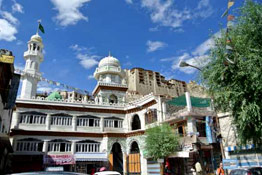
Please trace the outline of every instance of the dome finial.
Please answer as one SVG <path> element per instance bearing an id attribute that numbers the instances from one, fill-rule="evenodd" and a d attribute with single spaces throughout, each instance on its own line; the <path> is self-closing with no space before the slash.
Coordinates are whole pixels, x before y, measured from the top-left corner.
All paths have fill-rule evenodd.
<path id="1" fill-rule="evenodd" d="M 109 51 L 109 57 L 111 57 L 111 51 Z"/>

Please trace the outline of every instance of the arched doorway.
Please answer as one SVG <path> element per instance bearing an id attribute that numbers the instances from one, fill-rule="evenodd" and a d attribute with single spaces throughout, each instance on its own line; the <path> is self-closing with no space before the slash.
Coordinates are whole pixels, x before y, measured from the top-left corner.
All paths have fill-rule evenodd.
<path id="1" fill-rule="evenodd" d="M 113 93 L 112 95 L 110 95 L 109 99 L 109 103 L 118 103 L 117 96 L 116 97 Z"/>
<path id="2" fill-rule="evenodd" d="M 136 115 L 138 114 L 134 115 L 132 123 L 132 130 L 136 130 L 141 129 L 141 123 L 138 115 Z"/>
<path id="3" fill-rule="evenodd" d="M 128 175 L 137 175 L 141 174 L 141 169 L 140 154 L 140 150 L 136 141 L 135 141 L 131 144 L 130 153 L 127 157 L 127 171 Z"/>
<path id="4" fill-rule="evenodd" d="M 111 170 L 116 171 L 122 174 L 123 174 L 123 156 L 121 148 L 121 145 L 118 143 L 114 143 L 112 147 L 112 149 L 109 157 L 110 169 Z"/>

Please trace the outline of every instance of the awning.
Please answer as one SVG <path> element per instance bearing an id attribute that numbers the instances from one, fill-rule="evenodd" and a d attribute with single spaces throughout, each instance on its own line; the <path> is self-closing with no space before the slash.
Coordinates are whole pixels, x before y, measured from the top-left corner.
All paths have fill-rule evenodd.
<path id="1" fill-rule="evenodd" d="M 255 147 L 255 145 L 253 144 L 249 145 L 239 146 L 231 146 L 225 147 L 225 151 L 229 152 L 232 151 L 241 150 L 245 150 L 254 149 Z"/>
<path id="2" fill-rule="evenodd" d="M 75 156 L 76 161 L 108 161 L 107 154 L 105 153 L 76 153 Z"/>
<path id="3" fill-rule="evenodd" d="M 185 151 L 178 151 L 180 152 L 176 152 L 171 155 L 168 156 L 168 158 L 189 158 L 189 152 Z"/>

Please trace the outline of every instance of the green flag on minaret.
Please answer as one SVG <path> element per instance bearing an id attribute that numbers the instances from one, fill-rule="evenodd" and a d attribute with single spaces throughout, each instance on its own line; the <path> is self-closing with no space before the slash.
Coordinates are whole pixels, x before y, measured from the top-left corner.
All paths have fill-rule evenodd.
<path id="1" fill-rule="evenodd" d="M 43 33 L 45 33 L 44 28 L 39 21 L 39 30 Z"/>

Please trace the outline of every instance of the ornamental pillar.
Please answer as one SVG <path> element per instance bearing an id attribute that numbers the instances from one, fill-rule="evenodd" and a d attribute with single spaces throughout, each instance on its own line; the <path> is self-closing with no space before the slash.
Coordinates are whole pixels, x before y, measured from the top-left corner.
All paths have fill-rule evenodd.
<path id="1" fill-rule="evenodd" d="M 103 132 L 104 132 L 104 117 L 101 117 L 100 122 L 100 131 Z"/>
<path id="2" fill-rule="evenodd" d="M 43 147 L 43 148 L 42 152 L 47 153 L 48 151 L 48 140 L 44 140 Z"/>
<path id="3" fill-rule="evenodd" d="M 71 147 L 71 153 L 74 154 L 76 153 L 76 141 L 72 141 L 71 144 L 72 142 Z"/>
<path id="4" fill-rule="evenodd" d="M 73 115 L 72 122 L 72 131 L 77 131 L 77 116 L 75 115 Z"/>
<path id="5" fill-rule="evenodd" d="M 46 119 L 46 130 L 50 130 L 51 120 L 51 115 L 49 114 L 47 114 Z"/>
<path id="6" fill-rule="evenodd" d="M 16 111 L 16 112 L 13 113 L 12 120 L 12 126 L 13 124 L 12 128 L 17 129 L 18 129 L 21 116 L 21 113 Z"/>

